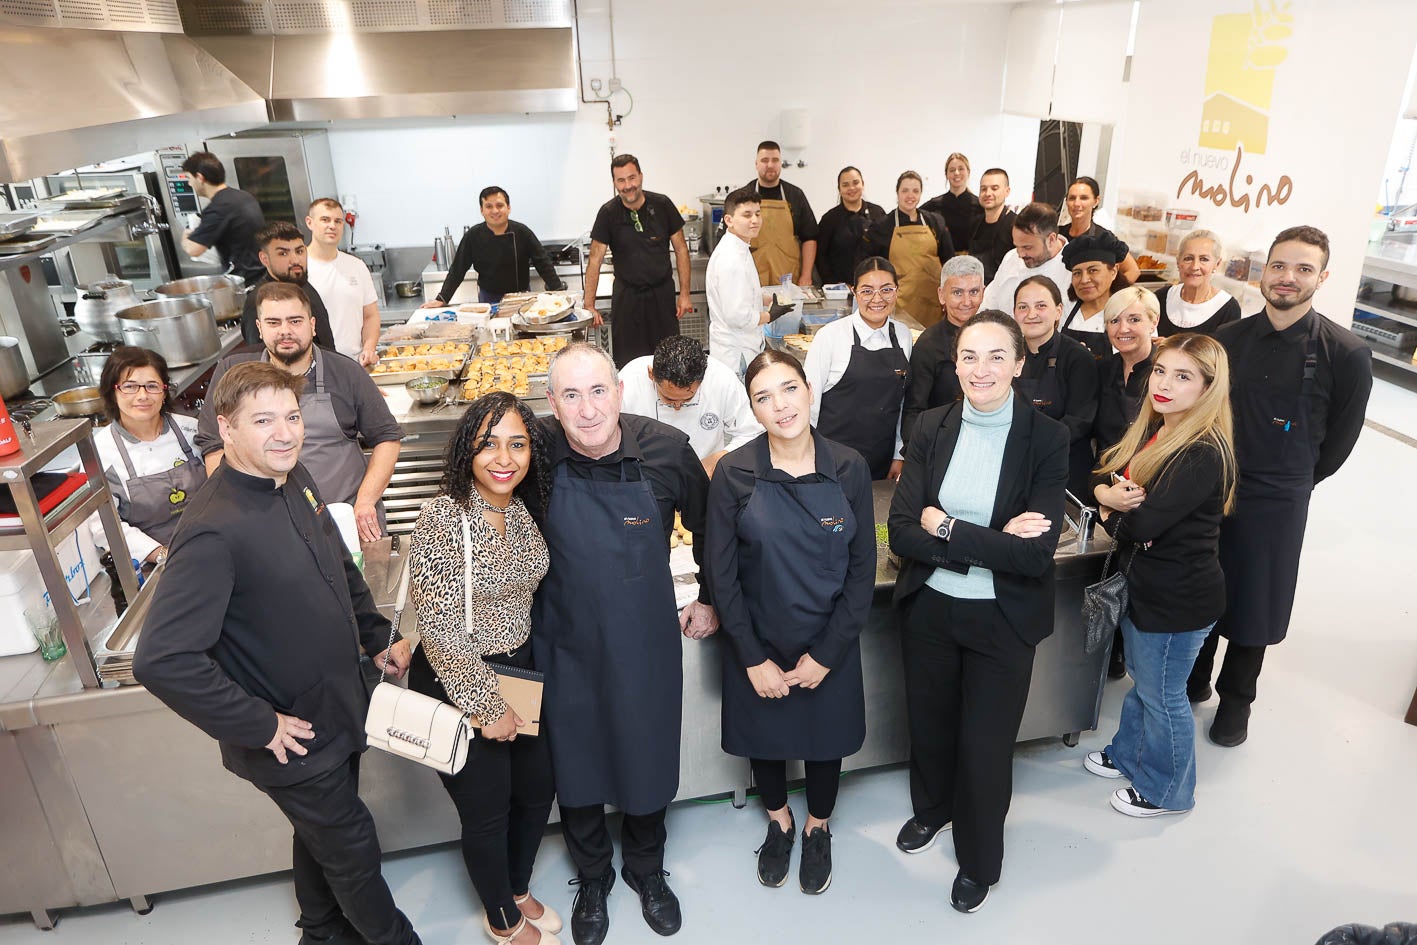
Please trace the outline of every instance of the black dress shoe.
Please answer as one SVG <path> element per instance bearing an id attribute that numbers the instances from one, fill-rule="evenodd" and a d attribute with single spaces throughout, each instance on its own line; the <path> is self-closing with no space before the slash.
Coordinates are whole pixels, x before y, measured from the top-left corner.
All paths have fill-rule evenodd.
<path id="1" fill-rule="evenodd" d="M 682 918 L 679 901 L 665 881 L 669 871 L 657 870 L 647 874 L 635 874 L 626 867 L 622 869 L 622 876 L 631 889 L 638 893 L 642 907 L 642 913 L 649 927 L 658 934 L 664 936 L 673 935 L 681 928 Z"/>
<path id="2" fill-rule="evenodd" d="M 615 880 L 613 868 L 601 876 L 594 878 L 578 877 L 569 881 L 570 885 L 579 885 L 573 904 L 571 922 L 572 937 L 575 945 L 601 945 L 607 935 L 609 926 L 608 897 Z"/>
<path id="3" fill-rule="evenodd" d="M 954 880 L 951 896 L 951 904 L 954 909 L 962 913 L 974 913 L 983 905 L 989 894 L 990 886 L 975 882 L 960 871 Z"/>
<path id="4" fill-rule="evenodd" d="M 1188 701 L 1193 704 L 1197 704 L 1205 702 L 1209 700 L 1213 694 L 1212 686 L 1207 682 L 1202 685 L 1192 686 L 1188 684 L 1187 689 L 1187 693 Z"/>
<path id="5" fill-rule="evenodd" d="M 921 822 L 918 818 L 913 817 L 900 828 L 896 841 L 897 848 L 904 852 L 910 854 L 918 854 L 930 849 L 941 831 L 949 828 L 950 824 L 932 828 Z"/>
<path id="6" fill-rule="evenodd" d="M 1250 705 L 1227 702 L 1223 697 L 1217 709 L 1215 718 L 1209 731 L 1209 737 L 1212 742 L 1222 747 L 1235 747 L 1246 742 Z"/>

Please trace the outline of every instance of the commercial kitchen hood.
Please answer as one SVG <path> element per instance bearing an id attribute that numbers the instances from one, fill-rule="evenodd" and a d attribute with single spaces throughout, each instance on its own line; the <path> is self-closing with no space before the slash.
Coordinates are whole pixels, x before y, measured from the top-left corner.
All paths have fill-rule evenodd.
<path id="1" fill-rule="evenodd" d="M 503 112 L 575 111 L 577 101 L 572 0 L 177 0 L 185 33 L 266 99 L 272 121 L 303 121 L 354 118 L 432 117 Z"/>

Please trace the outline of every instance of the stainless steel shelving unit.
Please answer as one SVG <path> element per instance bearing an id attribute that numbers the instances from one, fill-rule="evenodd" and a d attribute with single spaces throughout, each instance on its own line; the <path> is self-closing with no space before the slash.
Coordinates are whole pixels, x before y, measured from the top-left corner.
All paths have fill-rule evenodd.
<path id="1" fill-rule="evenodd" d="M 1404 258 L 1371 253 L 1366 257 L 1362 274 L 1365 281 L 1394 287 L 1403 286 L 1417 289 L 1417 261 L 1408 261 L 1406 257 L 1412 253 L 1404 253 Z M 1417 335 L 1417 306 L 1404 305 L 1394 299 L 1392 288 L 1355 300 L 1355 326 L 1362 315 L 1375 316 L 1413 329 L 1412 334 Z M 1370 346 L 1375 360 L 1402 370 L 1413 381 L 1417 381 L 1417 341 L 1410 341 L 1400 344 L 1387 344 L 1355 328 L 1355 334 Z M 1392 244 L 1382 244 L 1391 249 Z"/>

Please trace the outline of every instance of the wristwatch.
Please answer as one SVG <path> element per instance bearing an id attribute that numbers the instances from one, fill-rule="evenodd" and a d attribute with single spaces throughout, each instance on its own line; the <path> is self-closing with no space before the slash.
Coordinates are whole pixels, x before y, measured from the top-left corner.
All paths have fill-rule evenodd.
<path id="1" fill-rule="evenodd" d="M 936 536 L 941 539 L 946 541 L 950 540 L 952 529 L 956 519 L 952 516 L 946 514 L 945 518 L 936 530 Z"/>

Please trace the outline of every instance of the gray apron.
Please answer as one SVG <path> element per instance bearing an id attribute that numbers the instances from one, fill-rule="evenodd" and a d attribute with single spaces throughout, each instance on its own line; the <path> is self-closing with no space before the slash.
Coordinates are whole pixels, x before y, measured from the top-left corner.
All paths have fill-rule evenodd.
<path id="1" fill-rule="evenodd" d="M 323 361 L 330 354 L 313 346 L 313 390 L 308 390 L 299 398 L 305 432 L 299 459 L 311 475 L 325 501 L 353 504 L 367 469 L 367 461 L 357 439 L 347 436 L 340 424 L 330 394 L 326 391 L 323 376 Z M 381 500 L 376 507 L 381 532 L 387 532 L 384 506 Z M 262 359 L 269 362 L 269 352 L 263 352 Z"/>
<path id="2" fill-rule="evenodd" d="M 185 457 L 175 461 L 172 469 L 143 476 L 137 475 L 128 450 L 116 423 L 109 429 L 127 473 L 125 486 L 128 496 L 125 521 L 164 546 L 169 545 L 182 512 L 191 496 L 206 479 L 205 467 L 170 416 L 164 415 L 164 427 L 173 433 Z"/>

